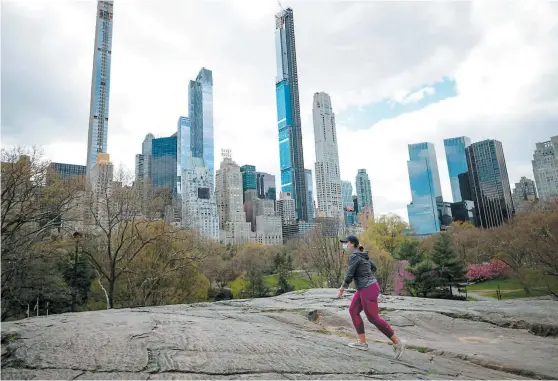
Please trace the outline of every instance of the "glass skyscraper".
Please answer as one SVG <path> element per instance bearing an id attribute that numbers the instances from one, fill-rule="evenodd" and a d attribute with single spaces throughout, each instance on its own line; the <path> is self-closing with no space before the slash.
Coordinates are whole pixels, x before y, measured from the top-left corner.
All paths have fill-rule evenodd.
<path id="1" fill-rule="evenodd" d="M 353 203 L 352 194 L 353 191 L 351 182 L 349 181 L 342 181 L 341 180 L 343 209 L 344 209 L 348 206 L 353 207 Z"/>
<path id="2" fill-rule="evenodd" d="M 177 180 L 177 135 L 152 140 L 152 183 L 153 187 L 163 188 L 167 188 L 171 191 L 173 195 L 176 194 Z"/>
<path id="3" fill-rule="evenodd" d="M 245 203 L 246 201 L 246 197 L 245 192 L 249 190 L 255 190 L 257 195 L 256 167 L 252 165 L 244 165 L 240 167 L 242 179 L 242 187 L 243 189 L 242 194 Z"/>
<path id="4" fill-rule="evenodd" d="M 277 72 L 276 83 L 277 116 L 279 143 L 281 179 L 281 192 L 290 192 L 295 202 L 297 219 L 307 221 L 309 208 L 307 204 L 306 185 L 302 139 L 299 94 L 293 11 L 289 8 L 276 14 L 275 19 L 276 30 L 275 35 L 276 57 Z"/>
<path id="5" fill-rule="evenodd" d="M 97 1 L 97 7 L 95 37 L 95 45 L 92 76 L 90 103 L 90 109 L 86 166 L 86 172 L 87 178 L 96 160 L 98 153 L 107 153 L 107 146 L 109 106 L 110 80 L 111 56 L 113 20 L 113 1 Z"/>
<path id="6" fill-rule="evenodd" d="M 368 206 L 373 211 L 372 193 L 371 188 L 371 184 L 366 169 L 359 169 L 356 178 L 356 191 L 358 202 L 358 209 L 360 212 L 364 211 L 364 207 Z"/>
<path id="7" fill-rule="evenodd" d="M 313 193 L 314 192 L 313 187 L 312 170 L 308 169 L 305 169 L 305 179 L 307 187 L 307 195 L 306 193 L 307 198 L 306 202 L 307 208 L 308 222 L 312 222 L 315 218 L 314 214 L 314 210 Z"/>
<path id="8" fill-rule="evenodd" d="M 485 140 L 483 141 L 474 143 L 467 147 L 466 154 L 469 172 L 469 176 L 470 189 L 472 196 L 472 200 L 475 204 L 479 225 L 484 228 L 489 228 L 498 226 L 512 218 L 514 211 L 512 196 L 502 144 L 496 140 Z"/>
<path id="9" fill-rule="evenodd" d="M 177 125 L 177 194 L 180 195 L 182 194 L 182 181 L 181 181 L 184 169 L 188 168 L 188 158 L 191 154 L 191 130 L 190 119 L 184 116 L 180 116 Z"/>
<path id="10" fill-rule="evenodd" d="M 188 94 L 189 100 L 189 114 L 191 133 L 191 149 L 193 157 L 203 158 L 213 178 L 215 174 L 214 167 L 214 137 L 213 114 L 213 86 L 212 71 L 202 67 L 195 81 L 190 81 Z"/>
<path id="11" fill-rule="evenodd" d="M 272 200 L 276 200 L 277 197 L 276 192 L 276 183 L 275 176 L 267 173 L 261 172 L 256 172 L 256 189 L 257 187 L 258 198 L 263 199 Z"/>
<path id="12" fill-rule="evenodd" d="M 409 154 L 408 169 L 412 199 L 411 203 L 407 206 L 409 221 L 411 227 L 417 235 L 426 235 L 435 233 L 440 231 L 440 219 L 438 213 L 438 207 L 437 203 L 442 201 L 441 187 L 436 155 L 435 148 L 432 143 L 424 142 L 422 143 L 412 144 L 408 146 Z"/>
<path id="13" fill-rule="evenodd" d="M 471 143 L 470 138 L 464 136 L 455 138 L 445 139 L 444 142 L 445 152 L 449 175 L 452 194 L 453 202 L 459 202 L 464 200 L 461 190 L 459 179 L 459 175 L 467 172 L 468 170 L 465 150 Z"/>

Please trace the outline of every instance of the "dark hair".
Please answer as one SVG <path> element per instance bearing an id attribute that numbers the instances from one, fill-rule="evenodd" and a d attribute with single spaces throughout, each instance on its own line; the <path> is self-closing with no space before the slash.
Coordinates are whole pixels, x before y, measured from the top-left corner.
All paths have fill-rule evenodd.
<path id="1" fill-rule="evenodd" d="M 362 253 L 364 251 L 364 247 L 361 245 L 359 245 L 358 248 Z"/>

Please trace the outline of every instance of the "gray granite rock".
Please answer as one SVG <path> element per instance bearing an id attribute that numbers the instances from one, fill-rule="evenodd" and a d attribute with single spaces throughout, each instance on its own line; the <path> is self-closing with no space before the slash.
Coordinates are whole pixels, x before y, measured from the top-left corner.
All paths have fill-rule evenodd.
<path id="1" fill-rule="evenodd" d="M 558 303 L 550 300 L 465 302 L 399 297 L 382 297 L 381 313 L 401 337 L 407 340 L 410 348 L 400 360 L 392 360 L 392 349 L 387 340 L 370 323 L 366 325 L 371 348 L 366 352 L 353 350 L 345 345 L 355 337 L 347 311 L 350 296 L 336 300 L 336 290 L 322 289 L 290 293 L 274 298 L 91 312 L 40 317 L 2 324 L 2 379 L 338 379 L 497 379 L 556 378 L 554 360 L 558 357 L 558 341 L 556 334 Z"/>

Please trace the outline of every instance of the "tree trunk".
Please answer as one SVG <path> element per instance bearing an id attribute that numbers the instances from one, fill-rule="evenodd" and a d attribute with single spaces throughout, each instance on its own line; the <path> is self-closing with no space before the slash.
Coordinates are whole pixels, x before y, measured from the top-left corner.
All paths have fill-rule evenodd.
<path id="1" fill-rule="evenodd" d="M 110 309 L 114 308 L 114 294 L 116 279 L 115 269 L 113 266 L 111 269 L 111 273 L 109 281 L 109 285 L 108 298 L 109 304 L 108 308 Z"/>

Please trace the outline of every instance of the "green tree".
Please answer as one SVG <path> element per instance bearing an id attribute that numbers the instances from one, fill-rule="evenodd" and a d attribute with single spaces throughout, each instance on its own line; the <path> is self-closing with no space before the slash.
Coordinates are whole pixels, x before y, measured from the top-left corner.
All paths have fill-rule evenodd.
<path id="1" fill-rule="evenodd" d="M 433 262 L 427 258 L 426 258 L 413 266 L 408 267 L 405 269 L 415 276 L 413 279 L 405 280 L 408 289 L 410 289 L 413 296 L 421 296 L 425 298 L 440 285 L 439 278 L 435 272 Z"/>
<path id="2" fill-rule="evenodd" d="M 385 251 L 394 256 L 398 248 L 406 239 L 405 232 L 408 228 L 408 224 L 398 215 L 390 213 L 391 214 L 383 215 L 376 219 L 375 222 L 371 223 L 365 233 L 361 236 L 361 240 L 372 243 L 381 251 Z"/>
<path id="3" fill-rule="evenodd" d="M 246 275 L 247 279 L 247 283 L 246 287 L 248 292 L 249 297 L 254 298 L 267 297 L 269 294 L 269 289 L 265 283 L 264 274 L 260 269 L 256 268 L 252 268 L 248 270 Z"/>
<path id="4" fill-rule="evenodd" d="M 409 263 L 405 270 L 413 275 L 413 279 L 405 279 L 405 284 L 410 294 L 416 296 L 429 297 L 427 296 L 439 286 L 439 279 L 434 270 L 434 264 L 430 258 L 428 258 L 425 251 L 421 250 L 419 241 L 415 240 L 405 240 L 398 249 L 397 255 L 398 259 L 407 260 Z"/>
<path id="5" fill-rule="evenodd" d="M 450 235 L 446 233 L 440 233 L 435 241 L 432 253 L 432 261 L 435 266 L 435 271 L 440 280 L 440 284 L 444 287 L 448 287 L 450 296 L 453 296 L 452 287 L 465 279 L 465 275 L 466 269 L 459 255 L 453 248 Z"/>
<path id="6" fill-rule="evenodd" d="M 291 255 L 284 249 L 275 254 L 274 261 L 275 272 L 278 278 L 278 286 L 277 293 L 278 295 L 284 293 L 292 291 L 293 287 L 290 282 L 290 275 L 293 268 L 293 263 Z"/>

